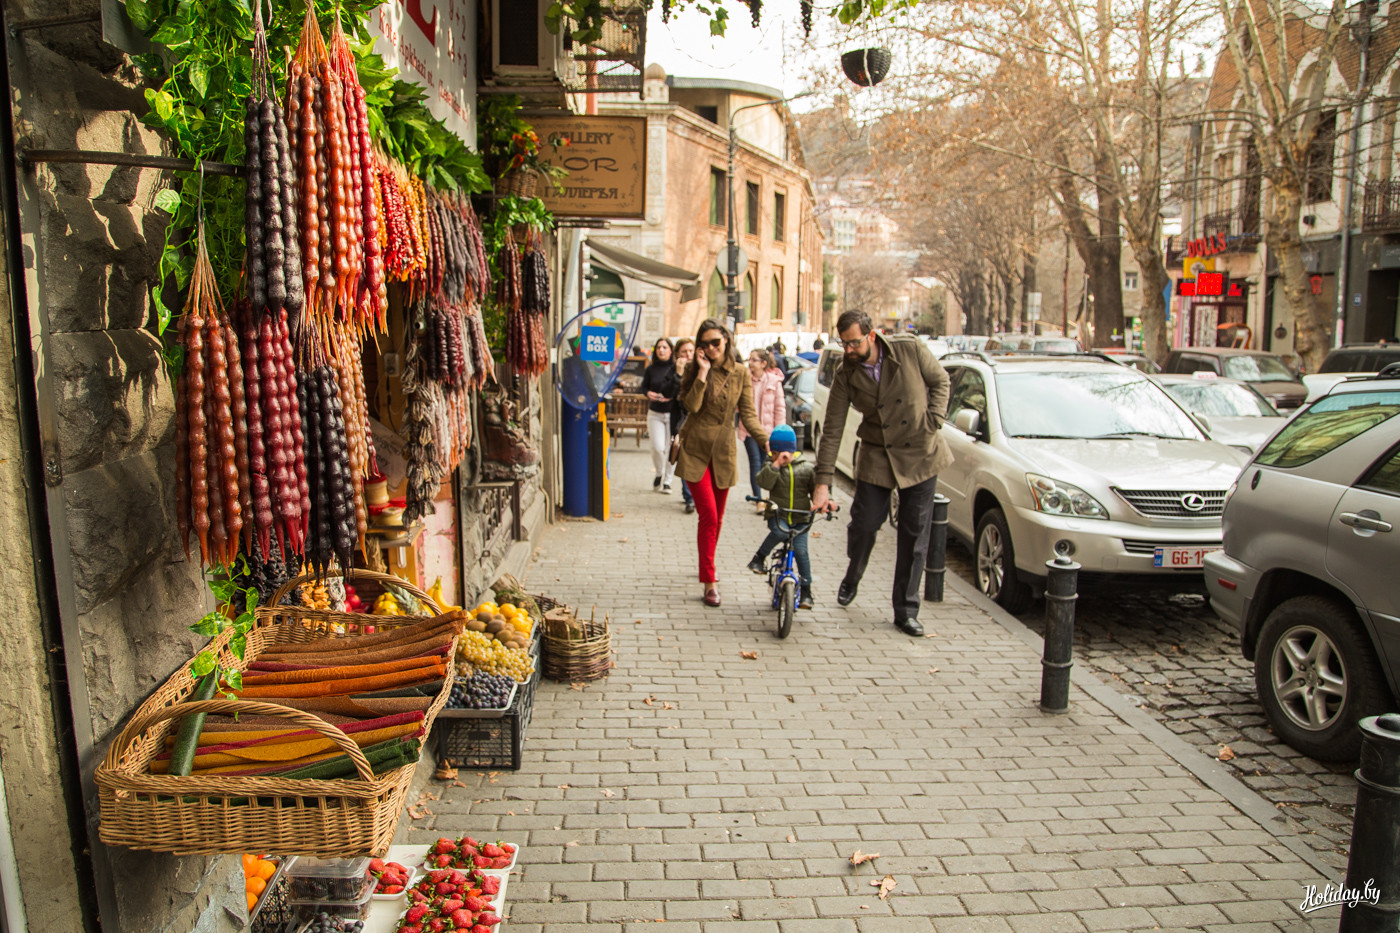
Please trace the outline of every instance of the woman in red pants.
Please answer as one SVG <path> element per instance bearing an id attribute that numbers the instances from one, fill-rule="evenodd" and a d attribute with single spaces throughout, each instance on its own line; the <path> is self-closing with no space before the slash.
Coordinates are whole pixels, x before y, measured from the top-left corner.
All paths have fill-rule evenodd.
<path id="1" fill-rule="evenodd" d="M 696 354 L 683 375 L 679 398 L 689 415 L 681 431 L 676 473 L 687 483 L 698 512 L 697 542 L 699 562 L 699 578 L 704 586 L 704 603 L 715 608 L 720 605 L 714 558 L 729 490 L 737 481 L 737 447 L 734 423 L 736 411 L 749 434 L 766 450 L 767 436 L 755 412 L 751 381 L 734 348 L 731 335 L 719 321 L 707 318 L 699 327 L 696 342 Z"/>

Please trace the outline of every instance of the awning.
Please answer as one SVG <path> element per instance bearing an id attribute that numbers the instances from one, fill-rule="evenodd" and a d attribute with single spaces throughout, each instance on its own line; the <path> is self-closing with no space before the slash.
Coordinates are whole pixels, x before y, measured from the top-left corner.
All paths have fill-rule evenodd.
<path id="1" fill-rule="evenodd" d="M 671 290 L 680 292 L 680 300 L 684 302 L 701 298 L 703 291 L 700 275 L 641 255 L 619 247 L 589 237 L 585 242 L 589 248 L 592 262 L 619 275 Z"/>

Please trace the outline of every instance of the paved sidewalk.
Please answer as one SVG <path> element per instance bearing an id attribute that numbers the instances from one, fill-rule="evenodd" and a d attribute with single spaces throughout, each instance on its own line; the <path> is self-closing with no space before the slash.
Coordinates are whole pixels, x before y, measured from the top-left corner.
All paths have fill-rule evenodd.
<path id="1" fill-rule="evenodd" d="M 412 842 L 466 833 L 521 842 L 521 876 L 509 885 L 509 931 L 638 931 L 663 920 L 669 933 L 878 933 L 904 931 L 1336 930 L 1338 907 L 1301 915 L 1304 886 L 1340 883 L 1264 827 L 1272 808 L 1207 764 L 1184 768 L 1169 735 L 1077 668 L 1071 714 L 1051 717 L 1038 712 L 1040 656 L 1017 621 L 992 610 L 950 574 L 948 600 L 923 607 L 928 638 L 912 640 L 889 624 L 893 536 L 883 533 L 856 603 L 838 608 L 833 595 L 844 565 L 844 518 L 819 526 L 811 543 L 818 607 L 799 615 L 789 640 L 776 640 L 764 580 L 743 570 L 764 529 L 736 487 L 719 544 L 723 609 L 704 608 L 695 574 L 694 518 L 682 514 L 680 497 L 652 493 L 649 454 L 624 447 L 613 456 L 613 521 L 565 521 L 547 532 L 526 578 L 531 589 L 612 618 L 618 665 L 610 677 L 581 689 L 545 681 L 539 690 L 521 771 L 459 775 L 465 788 L 433 783 L 432 816 L 412 823 Z M 848 859 L 857 849 L 880 857 L 855 868 Z M 874 884 L 888 874 L 896 885 L 882 901 Z"/>

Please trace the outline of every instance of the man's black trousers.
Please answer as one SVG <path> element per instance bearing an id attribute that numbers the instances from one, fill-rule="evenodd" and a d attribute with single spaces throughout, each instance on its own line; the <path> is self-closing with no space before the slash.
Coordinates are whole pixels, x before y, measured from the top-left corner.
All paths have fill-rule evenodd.
<path id="1" fill-rule="evenodd" d="M 910 487 L 900 489 L 897 513 L 897 547 L 892 599 L 895 620 L 917 618 L 921 602 L 921 582 L 928 551 L 937 475 Z M 849 563 L 845 578 L 848 584 L 859 583 L 864 574 L 880 528 L 889 513 L 892 489 L 857 480 L 849 520 L 847 550 Z"/>

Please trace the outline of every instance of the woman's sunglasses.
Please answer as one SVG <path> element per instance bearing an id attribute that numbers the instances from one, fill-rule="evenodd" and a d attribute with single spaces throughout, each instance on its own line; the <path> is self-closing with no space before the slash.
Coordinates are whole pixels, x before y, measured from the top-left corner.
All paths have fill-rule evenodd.
<path id="1" fill-rule="evenodd" d="M 719 348 L 724 342 L 723 338 L 712 338 L 714 339 L 699 341 L 697 345 L 703 349 L 708 349 Z"/>

